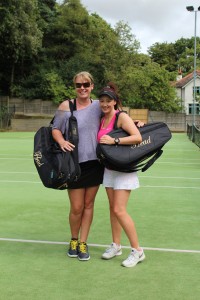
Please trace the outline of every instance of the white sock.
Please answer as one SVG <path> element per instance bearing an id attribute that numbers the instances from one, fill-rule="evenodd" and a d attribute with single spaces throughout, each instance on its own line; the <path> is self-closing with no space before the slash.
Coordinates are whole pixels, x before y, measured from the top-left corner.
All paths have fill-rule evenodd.
<path id="1" fill-rule="evenodd" d="M 120 249 L 121 247 L 122 246 L 113 242 L 112 244 L 113 244 L 115 248 Z"/>
<path id="2" fill-rule="evenodd" d="M 138 251 L 136 252 L 142 253 L 143 251 L 143 249 L 139 247 L 139 249 L 133 248 L 131 248 L 132 253 L 133 252 Z"/>

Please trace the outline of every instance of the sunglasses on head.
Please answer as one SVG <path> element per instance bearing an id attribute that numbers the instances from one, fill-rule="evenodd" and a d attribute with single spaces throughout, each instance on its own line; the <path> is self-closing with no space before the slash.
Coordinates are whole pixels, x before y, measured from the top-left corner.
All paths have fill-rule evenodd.
<path id="1" fill-rule="evenodd" d="M 85 88 L 89 88 L 91 84 L 90 82 L 87 82 L 83 83 L 75 83 L 75 87 L 77 88 L 81 88 L 83 86 Z"/>

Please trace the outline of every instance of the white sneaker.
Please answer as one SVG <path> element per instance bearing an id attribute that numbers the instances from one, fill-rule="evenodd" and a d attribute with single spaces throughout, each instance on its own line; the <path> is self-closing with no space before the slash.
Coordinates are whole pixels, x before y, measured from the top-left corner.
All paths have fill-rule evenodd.
<path id="1" fill-rule="evenodd" d="M 133 267 L 137 265 L 137 263 L 138 263 L 144 260 L 145 259 L 145 255 L 143 250 L 139 251 L 135 249 L 132 249 L 131 253 L 130 254 L 127 259 L 122 262 L 122 266 L 127 267 Z"/>
<path id="2" fill-rule="evenodd" d="M 116 243 L 112 243 L 106 250 L 102 255 L 102 258 L 105 259 L 110 259 L 116 256 L 118 256 L 122 254 L 121 246 L 118 246 Z"/>

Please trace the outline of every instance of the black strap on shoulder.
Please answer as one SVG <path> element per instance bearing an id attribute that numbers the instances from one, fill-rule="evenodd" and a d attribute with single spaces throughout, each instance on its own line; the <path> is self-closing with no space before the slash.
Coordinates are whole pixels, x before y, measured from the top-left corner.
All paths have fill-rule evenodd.
<path id="1" fill-rule="evenodd" d="M 71 116 L 69 118 L 69 124 L 68 133 L 69 141 L 75 145 L 75 147 L 78 146 L 79 137 L 78 134 L 78 125 L 76 117 L 73 114 L 73 106 L 74 108 L 72 101 L 69 100 L 69 106 L 71 114 Z"/>
<path id="2" fill-rule="evenodd" d="M 126 113 L 127 115 L 127 111 L 120 111 L 116 113 L 116 117 L 114 125 L 114 129 L 115 129 L 119 128 L 117 126 L 118 118 L 121 113 Z M 136 122 L 133 123 L 137 126 L 138 122 L 137 120 Z"/>
<path id="3" fill-rule="evenodd" d="M 69 107 L 71 114 L 72 115 L 73 115 L 73 111 L 77 109 L 74 109 L 74 102 L 72 102 L 72 101 L 68 99 L 69 103 Z M 75 99 L 74 100 L 75 102 Z"/>
<path id="4" fill-rule="evenodd" d="M 74 105 L 72 101 L 69 100 L 69 106 L 71 114 L 71 115 L 69 118 L 68 135 L 69 140 L 75 147 L 73 151 L 72 150 L 72 155 L 74 159 L 76 171 L 76 174 L 80 174 L 79 158 L 78 155 L 78 144 L 79 140 L 78 127 L 78 123 L 76 118 L 73 114 L 74 109 Z"/>
<path id="5" fill-rule="evenodd" d="M 49 125 L 51 128 L 53 125 L 53 124 L 55 116 L 54 116 L 50 122 Z"/>
<path id="6" fill-rule="evenodd" d="M 77 98 L 74 98 L 73 105 L 73 110 L 76 111 L 77 110 L 76 99 Z"/>
<path id="7" fill-rule="evenodd" d="M 125 111 L 120 111 L 116 113 L 116 117 L 113 129 L 117 129 L 118 127 L 117 126 L 118 118 L 121 113 L 126 113 L 127 115 L 127 112 Z"/>

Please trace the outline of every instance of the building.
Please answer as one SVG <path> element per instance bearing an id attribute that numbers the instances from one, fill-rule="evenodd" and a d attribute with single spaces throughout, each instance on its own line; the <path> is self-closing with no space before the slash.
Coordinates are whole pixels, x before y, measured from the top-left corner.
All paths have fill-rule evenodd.
<path id="1" fill-rule="evenodd" d="M 183 77 L 181 71 L 180 71 L 178 77 L 177 75 L 177 80 L 174 85 L 176 87 L 177 95 L 181 100 L 182 110 L 182 112 L 184 112 L 188 115 L 192 115 L 193 113 L 193 99 L 194 81 L 194 77 L 193 72 Z M 200 97 L 200 70 L 197 70 L 196 73 L 195 88 L 196 86 L 196 94 L 195 109 L 196 115 L 200 115 L 200 101 L 199 103 Z"/>

